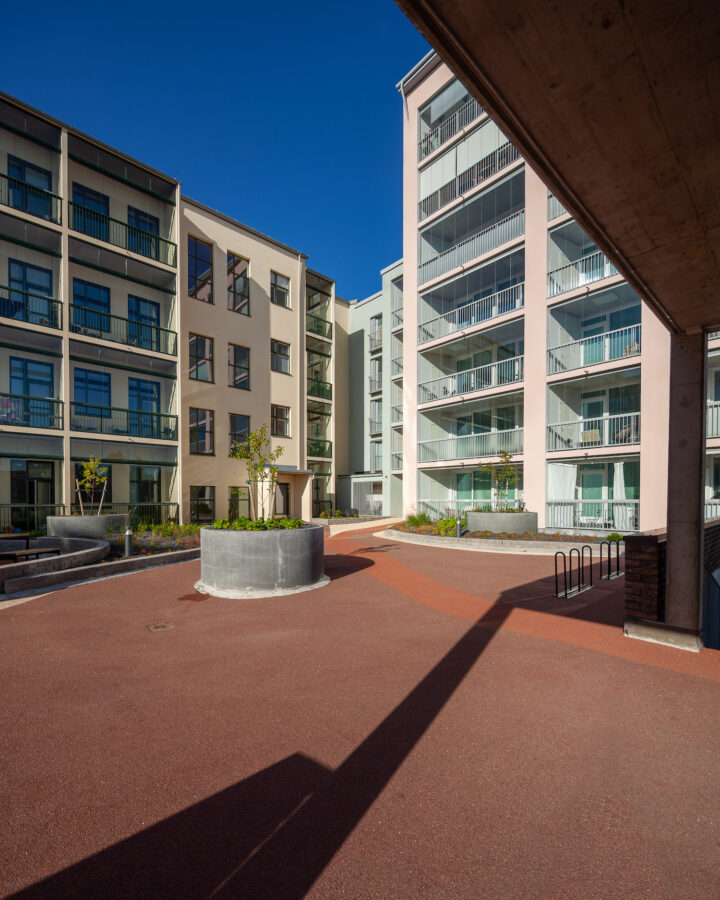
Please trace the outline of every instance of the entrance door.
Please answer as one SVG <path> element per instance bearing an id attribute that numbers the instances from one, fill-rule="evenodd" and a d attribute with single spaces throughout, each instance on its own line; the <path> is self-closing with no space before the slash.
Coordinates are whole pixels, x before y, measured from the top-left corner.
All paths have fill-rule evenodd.
<path id="1" fill-rule="evenodd" d="M 282 517 L 288 517 L 290 507 L 289 484 L 285 483 L 279 483 L 276 485 L 275 498 L 275 515 Z"/>

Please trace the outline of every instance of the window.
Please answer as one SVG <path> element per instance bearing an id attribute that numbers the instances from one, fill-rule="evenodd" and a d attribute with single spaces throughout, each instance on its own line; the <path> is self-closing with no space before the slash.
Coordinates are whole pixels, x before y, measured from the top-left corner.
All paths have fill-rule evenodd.
<path id="1" fill-rule="evenodd" d="M 194 486 L 190 485 L 190 521 L 196 523 L 212 523 L 215 519 L 215 509 L 214 486 Z"/>
<path id="2" fill-rule="evenodd" d="M 189 411 L 190 427 L 190 454 L 199 455 L 214 455 L 214 411 L 210 410 L 190 407 Z"/>
<path id="3" fill-rule="evenodd" d="M 229 486 L 228 511 L 229 518 L 234 519 L 241 517 L 250 518 L 249 488 L 246 486 Z"/>
<path id="4" fill-rule="evenodd" d="M 237 388 L 245 390 L 250 390 L 250 350 L 245 347 L 229 344 L 228 347 L 228 385 Z"/>
<path id="5" fill-rule="evenodd" d="M 275 272 L 271 272 L 271 302 L 277 305 L 289 308 L 290 306 L 289 290 L 290 284 L 289 279 Z"/>
<path id="6" fill-rule="evenodd" d="M 9 205 L 13 208 L 22 210 L 36 216 L 47 219 L 52 219 L 51 198 L 44 196 L 44 191 L 52 192 L 52 176 L 51 172 L 8 154 L 8 173 Z"/>
<path id="7" fill-rule="evenodd" d="M 230 428 L 229 432 L 230 442 L 230 450 L 235 443 L 243 444 L 248 435 L 250 430 L 250 416 L 239 414 L 229 414 Z"/>
<path id="8" fill-rule="evenodd" d="M 141 298 L 133 295 L 128 295 L 128 343 L 145 349 L 159 351 L 159 333 L 160 307 L 159 303 Z"/>
<path id="9" fill-rule="evenodd" d="M 290 408 L 273 404 L 271 407 L 271 433 L 273 436 L 286 437 L 290 437 Z"/>
<path id="10" fill-rule="evenodd" d="M 0 407 L 0 423 L 42 428 L 51 428 L 60 427 L 60 422 L 55 420 L 55 404 L 52 399 L 54 394 L 54 372 L 52 363 L 47 363 L 25 358 L 10 357 L 10 392 L 13 397 L 3 399 L 3 403 Z"/>
<path id="11" fill-rule="evenodd" d="M 58 326 L 57 314 L 52 305 L 42 298 L 52 298 L 52 271 L 10 258 L 8 262 L 8 283 L 9 291 L 7 295 L 0 297 L 0 315 L 37 324 L 51 324 L 54 328 Z"/>
<path id="12" fill-rule="evenodd" d="M 212 278 L 212 245 L 188 235 L 188 295 L 204 302 L 213 303 Z"/>
<path id="13" fill-rule="evenodd" d="M 130 504 L 145 503 L 155 504 L 160 502 L 160 495 L 161 481 L 160 468 L 156 466 L 130 466 Z M 140 518 L 143 518 L 141 510 Z"/>
<path id="14" fill-rule="evenodd" d="M 109 209 L 109 197 L 77 183 L 73 183 L 72 190 L 73 216 L 72 229 L 104 241 L 108 241 Z"/>
<path id="15" fill-rule="evenodd" d="M 250 315 L 249 296 L 249 262 L 245 259 L 232 253 L 227 252 L 227 301 L 228 309 L 246 315 Z"/>
<path id="16" fill-rule="evenodd" d="M 103 502 L 104 505 L 112 502 L 112 465 L 105 464 L 100 467 L 100 474 L 105 474 L 107 477 Z M 103 490 L 102 484 L 95 491 L 92 500 L 92 508 L 95 509 L 98 507 Z M 81 494 L 83 506 L 86 510 L 90 507 L 91 501 L 91 495 L 88 491 L 81 489 Z M 75 462 L 75 479 L 78 483 L 83 476 L 83 468 L 81 462 Z M 74 490 L 74 501 L 77 502 L 77 492 Z"/>
<path id="17" fill-rule="evenodd" d="M 153 381 L 135 378 L 128 378 L 128 434 L 135 436 L 151 438 L 160 438 L 164 436 L 160 429 L 160 383 Z"/>
<path id="18" fill-rule="evenodd" d="M 212 382 L 214 381 L 213 359 L 213 339 L 190 333 L 189 336 L 189 379 L 194 380 Z"/>
<path id="19" fill-rule="evenodd" d="M 111 332 L 110 307 L 110 293 L 109 289 L 100 285 L 80 279 L 73 278 L 73 302 L 71 330 L 77 333 L 86 334 L 97 337 L 101 337 Z"/>
<path id="20" fill-rule="evenodd" d="M 274 371 L 290 374 L 290 345 L 276 340 L 271 340 L 271 369 Z"/>
<path id="21" fill-rule="evenodd" d="M 128 205 L 128 249 L 139 254 L 153 258 L 158 258 L 158 241 L 152 237 L 159 235 L 159 218 Z"/>
<path id="22" fill-rule="evenodd" d="M 77 368 L 74 371 L 74 400 L 76 414 L 81 415 L 109 417 L 111 413 L 111 373 Z"/>

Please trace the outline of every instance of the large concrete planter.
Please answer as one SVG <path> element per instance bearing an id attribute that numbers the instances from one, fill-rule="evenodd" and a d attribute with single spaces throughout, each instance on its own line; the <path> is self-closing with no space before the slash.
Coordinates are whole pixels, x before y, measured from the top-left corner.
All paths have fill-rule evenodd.
<path id="1" fill-rule="evenodd" d="M 98 516 L 94 515 L 76 516 L 47 516 L 47 535 L 56 537 L 73 538 L 104 538 L 111 532 L 124 532 L 127 518 L 124 514 L 107 514 Z"/>
<path id="2" fill-rule="evenodd" d="M 201 528 L 201 580 L 194 585 L 198 591 L 220 597 L 247 598 L 284 595 L 324 586 L 329 580 L 324 574 L 324 555 L 323 526 L 307 524 L 301 528 L 257 531 L 217 530 L 210 527 Z"/>
<path id="3" fill-rule="evenodd" d="M 537 531 L 538 519 L 537 513 L 531 512 L 521 512 L 517 513 L 505 512 L 469 512 L 466 517 L 468 530 L 472 532 L 508 533 L 519 534 Z"/>

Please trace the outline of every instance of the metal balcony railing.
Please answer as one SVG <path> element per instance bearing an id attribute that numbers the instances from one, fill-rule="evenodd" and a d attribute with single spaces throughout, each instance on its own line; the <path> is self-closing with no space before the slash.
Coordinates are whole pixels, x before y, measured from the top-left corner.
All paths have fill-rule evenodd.
<path id="1" fill-rule="evenodd" d="M 467 238 L 429 260 L 420 264 L 418 271 L 418 282 L 422 284 L 478 257 L 522 235 L 525 227 L 525 211 L 521 210 Z"/>
<path id="2" fill-rule="evenodd" d="M 584 531 L 591 530 L 608 530 L 620 532 L 630 532 L 637 531 L 639 527 L 639 500 L 555 500 L 546 502 L 546 529 L 560 528 L 577 529 Z"/>
<path id="3" fill-rule="evenodd" d="M 382 345 L 382 329 L 374 331 L 370 331 L 368 335 L 369 343 L 369 348 L 371 352 L 380 349 Z"/>
<path id="4" fill-rule="evenodd" d="M 175 332 L 161 327 L 101 312 L 71 303 L 70 308 L 70 332 L 114 342 L 133 347 L 150 350 L 168 355 L 177 355 L 177 336 Z"/>
<path id="5" fill-rule="evenodd" d="M 315 397 L 321 399 L 328 400 L 332 400 L 332 384 L 328 382 L 317 379 L 308 378 L 307 385 L 307 392 L 308 396 Z"/>
<path id="6" fill-rule="evenodd" d="M 64 515 L 64 506 L 60 504 L 0 504 L 0 531 L 5 532 L 9 530 L 31 531 L 45 531 L 47 516 Z"/>
<path id="7" fill-rule="evenodd" d="M 403 374 L 403 355 L 398 355 L 400 356 L 393 357 L 391 361 L 391 376 L 394 378 Z"/>
<path id="8" fill-rule="evenodd" d="M 568 212 L 562 204 L 552 193 L 548 192 L 547 203 L 547 220 L 550 221 Z"/>
<path id="9" fill-rule="evenodd" d="M 420 201 L 418 205 L 418 220 L 422 221 L 446 205 L 469 191 L 520 158 L 520 153 L 509 141 L 501 146 L 435 191 Z"/>
<path id="10" fill-rule="evenodd" d="M 61 430 L 63 426 L 63 402 L 52 398 L 41 398 L 9 393 L 0 393 L 0 425 L 46 429 Z"/>
<path id="11" fill-rule="evenodd" d="M 489 296 L 466 304 L 418 325 L 418 343 L 423 343 L 458 332 L 489 320 L 524 307 L 524 283 L 520 283 Z"/>
<path id="12" fill-rule="evenodd" d="M 708 335 L 708 340 L 714 340 L 720 338 L 720 331 L 716 331 L 714 332 L 710 332 Z"/>
<path id="13" fill-rule="evenodd" d="M 572 422 L 552 424 L 547 426 L 547 450 L 551 451 L 625 445 L 639 443 L 640 439 L 640 412 L 617 415 L 609 415 Z"/>
<path id="14" fill-rule="evenodd" d="M 311 457 L 322 458 L 332 458 L 332 441 L 313 438 L 309 438 L 307 442 L 307 455 Z"/>
<path id="15" fill-rule="evenodd" d="M 636 325 L 586 338 L 547 349 L 547 374 L 555 374 L 577 368 L 595 365 L 615 360 L 639 355 L 641 351 L 641 325 Z"/>
<path id="16" fill-rule="evenodd" d="M 177 440 L 177 415 L 156 413 L 93 405 L 73 401 L 70 405 L 70 430 L 107 434 L 139 437 L 154 440 Z"/>
<path id="17" fill-rule="evenodd" d="M 61 224 L 61 197 L 48 191 L 10 177 L 4 174 L 0 174 L 0 204 L 58 224 Z"/>
<path id="18" fill-rule="evenodd" d="M 397 424 L 402 423 L 403 419 L 403 405 L 395 405 L 391 407 L 391 424 Z"/>
<path id="19" fill-rule="evenodd" d="M 370 470 L 373 474 L 382 472 L 383 465 L 382 454 L 371 457 Z"/>
<path id="20" fill-rule="evenodd" d="M 179 523 L 178 504 L 173 502 L 103 502 L 102 513 L 124 515 L 131 514 L 131 524 L 143 523 L 152 524 Z M 84 502 L 83 507 L 86 514 L 94 514 L 98 507 L 98 500 L 92 505 Z M 80 513 L 79 504 L 74 503 L 71 508 L 74 515 Z"/>
<path id="21" fill-rule="evenodd" d="M 62 329 L 62 304 L 59 300 L 22 290 L 12 289 L 6 286 L 0 286 L 0 316 L 39 325 L 43 325 L 57 329 Z"/>
<path id="22" fill-rule="evenodd" d="M 397 328 L 403 325 L 403 307 L 398 307 L 400 308 L 393 309 L 391 315 L 391 324 L 393 329 Z"/>
<path id="23" fill-rule="evenodd" d="M 369 424 L 369 434 L 379 434 L 382 430 L 382 418 L 369 418 L 368 422 Z"/>
<path id="24" fill-rule="evenodd" d="M 375 393 L 382 390 L 382 374 L 378 374 L 374 375 L 369 375 L 369 389 L 370 393 Z"/>
<path id="25" fill-rule="evenodd" d="M 707 405 L 706 424 L 706 438 L 715 438 L 720 437 L 720 402 L 716 401 L 708 401 Z"/>
<path id="26" fill-rule="evenodd" d="M 164 238 L 78 204 L 68 202 L 71 229 L 76 231 L 173 267 L 176 263 L 177 249 L 175 243 Z"/>
<path id="27" fill-rule="evenodd" d="M 523 428 L 517 428 L 512 430 L 488 432 L 461 436 L 451 436 L 444 438 L 418 442 L 418 462 L 432 462 L 448 460 L 477 458 L 498 456 L 502 450 L 512 454 L 521 453 L 523 448 Z"/>
<path id="28" fill-rule="evenodd" d="M 472 98 L 443 122 L 430 131 L 422 135 L 418 143 L 418 160 L 422 160 L 441 146 L 483 113 L 483 109 L 476 99 Z"/>
<path id="29" fill-rule="evenodd" d="M 720 498 L 705 500 L 704 505 L 704 516 L 705 520 L 720 518 Z"/>
<path id="30" fill-rule="evenodd" d="M 419 403 L 425 403 L 445 399 L 449 397 L 481 391 L 522 381 L 524 370 L 524 356 L 518 356 L 508 359 L 423 382 L 419 384 Z"/>
<path id="31" fill-rule="evenodd" d="M 616 267 L 611 263 L 602 251 L 597 251 L 548 273 L 547 288 L 547 294 L 549 298 L 574 289 L 618 274 Z"/>
<path id="32" fill-rule="evenodd" d="M 391 470 L 396 471 L 402 470 L 403 466 L 403 456 L 402 452 L 396 452 L 391 454 Z"/>
<path id="33" fill-rule="evenodd" d="M 424 512 L 433 519 L 448 518 L 456 518 L 458 514 L 462 517 L 468 510 L 478 509 L 483 511 L 498 510 L 498 501 L 496 496 L 486 499 L 479 498 L 473 499 L 461 499 L 450 494 L 444 497 L 438 498 L 422 499 L 417 501 L 417 508 L 420 513 Z M 523 491 L 517 489 L 515 496 L 508 498 L 508 503 L 512 508 L 522 503 Z"/>
<path id="34" fill-rule="evenodd" d="M 313 333 L 329 339 L 332 337 L 332 323 L 320 317 L 308 312 L 306 315 L 306 330 Z"/>

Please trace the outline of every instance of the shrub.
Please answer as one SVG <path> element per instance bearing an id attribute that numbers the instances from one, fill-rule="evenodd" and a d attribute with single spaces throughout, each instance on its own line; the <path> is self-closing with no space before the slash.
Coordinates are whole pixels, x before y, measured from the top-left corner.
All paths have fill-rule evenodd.
<path id="1" fill-rule="evenodd" d="M 302 527 L 303 523 L 301 519 L 294 518 L 262 519 L 252 520 L 246 517 L 241 517 L 233 520 L 227 518 L 219 519 L 214 522 L 212 527 L 217 530 L 249 530 L 262 531 L 280 529 L 297 529 Z"/>
<path id="2" fill-rule="evenodd" d="M 623 540 L 623 536 L 618 533 L 614 532 L 607 536 L 606 540 L 609 541 L 621 541 Z"/>
<path id="3" fill-rule="evenodd" d="M 410 515 L 407 517 L 406 524 L 411 527 L 419 527 L 423 525 L 428 525 L 433 524 L 429 516 L 425 513 L 420 513 L 418 514 Z"/>
<path id="4" fill-rule="evenodd" d="M 444 518 L 434 523 L 433 534 L 444 536 L 456 536 L 456 519 L 452 518 Z M 461 522 L 461 529 L 466 526 L 466 520 L 462 519 Z"/>

